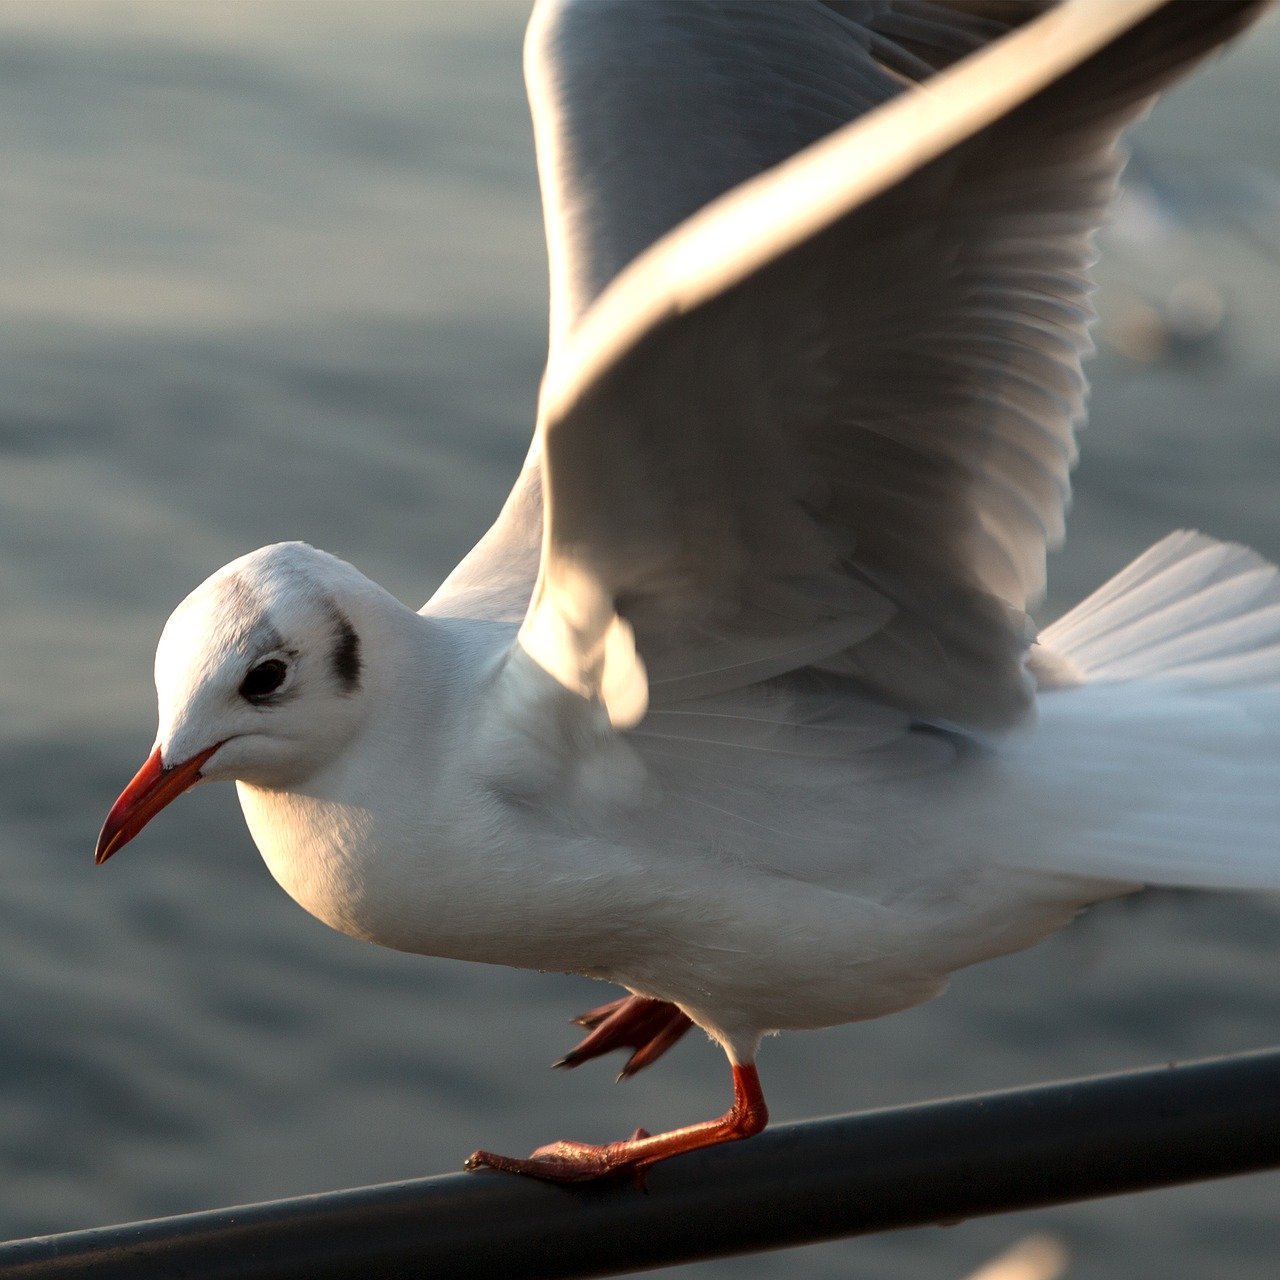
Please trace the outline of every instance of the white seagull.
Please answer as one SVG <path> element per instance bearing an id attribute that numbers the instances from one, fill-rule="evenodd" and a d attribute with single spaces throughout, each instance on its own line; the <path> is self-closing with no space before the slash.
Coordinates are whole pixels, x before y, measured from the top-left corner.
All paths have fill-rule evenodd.
<path id="1" fill-rule="evenodd" d="M 298 542 L 258 549 L 213 574 L 168 619 L 155 660 L 160 725 L 153 753 L 107 817 L 96 856 L 105 861 L 178 794 L 204 780 L 236 780 L 248 827 L 273 875 L 302 906 L 338 930 L 408 952 L 591 975 L 633 993 L 582 1017 L 591 1032 L 565 1065 L 626 1045 L 643 1067 L 696 1022 L 724 1047 L 733 1069 L 735 1103 L 721 1119 L 604 1146 L 558 1141 L 521 1160 L 477 1151 L 467 1164 L 562 1180 L 631 1174 L 682 1151 L 755 1134 L 768 1118 L 754 1063 L 762 1035 L 887 1015 L 936 996 L 954 969 L 1034 944 L 1090 903 L 1149 884 L 1280 888 L 1280 578 L 1253 552 L 1187 532 L 1170 535 L 1038 638 L 1025 612 L 1043 595 L 1046 548 L 1060 541 L 1085 390 L 1091 246 L 1123 162 L 1118 137 L 1154 94 L 1258 16 L 1260 1 L 1067 0 L 1062 3 L 543 0 L 529 25 L 526 58 L 551 261 L 551 341 L 535 436 L 525 467 L 496 523 L 417 614 L 342 561 Z"/>

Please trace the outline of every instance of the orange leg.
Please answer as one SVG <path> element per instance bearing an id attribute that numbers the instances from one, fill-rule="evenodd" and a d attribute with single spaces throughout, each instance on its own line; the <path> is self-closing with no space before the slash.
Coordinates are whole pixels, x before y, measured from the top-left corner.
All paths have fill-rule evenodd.
<path id="1" fill-rule="evenodd" d="M 735 1100 L 730 1110 L 719 1118 L 653 1136 L 639 1129 L 631 1139 L 600 1146 L 563 1140 L 539 1148 L 528 1159 L 510 1158 L 479 1150 L 466 1161 L 466 1169 L 490 1168 L 551 1181 L 572 1182 L 629 1174 L 642 1186 L 645 1169 L 674 1155 L 752 1136 L 767 1126 L 768 1112 L 754 1064 L 733 1066 Z"/>

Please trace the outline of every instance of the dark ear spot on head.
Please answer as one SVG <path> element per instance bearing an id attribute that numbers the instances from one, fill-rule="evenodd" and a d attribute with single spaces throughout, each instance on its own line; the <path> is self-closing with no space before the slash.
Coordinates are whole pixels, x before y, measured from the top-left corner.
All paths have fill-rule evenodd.
<path id="1" fill-rule="evenodd" d="M 332 669 L 344 693 L 352 693 L 359 687 L 362 664 L 359 639 L 349 619 L 339 611 L 335 611 L 337 632 L 331 657 Z"/>

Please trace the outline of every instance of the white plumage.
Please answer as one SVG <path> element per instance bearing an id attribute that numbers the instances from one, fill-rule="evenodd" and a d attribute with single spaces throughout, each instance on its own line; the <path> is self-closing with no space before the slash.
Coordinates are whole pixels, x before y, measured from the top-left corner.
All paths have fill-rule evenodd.
<path id="1" fill-rule="evenodd" d="M 1172 534 L 1037 639 L 1025 612 L 1043 593 L 1045 548 L 1060 539 L 1084 397 L 1090 248 L 1122 161 L 1116 139 L 1155 91 L 1250 20 L 1258 4 L 1072 0 L 1007 36 L 1001 14 L 935 3 L 597 3 L 541 3 L 526 46 L 552 269 L 552 342 L 534 446 L 499 521 L 417 615 L 337 559 L 294 542 L 256 551 L 218 572 L 177 608 L 156 655 L 161 718 L 155 753 L 110 815 L 98 851 L 105 859 L 177 793 L 201 779 L 236 779 L 251 833 L 275 877 L 304 907 L 340 930 L 403 950 L 599 976 L 682 1011 L 721 1041 L 735 1066 L 736 1108 L 720 1122 L 598 1149 L 558 1143 L 531 1162 L 481 1155 L 477 1163 L 562 1178 L 643 1167 L 678 1150 L 752 1132 L 765 1118 L 752 1064 L 762 1033 L 880 1016 L 936 995 L 954 969 L 1034 943 L 1090 902 L 1150 883 L 1280 888 L 1280 582 L 1254 553 L 1189 533 Z"/>

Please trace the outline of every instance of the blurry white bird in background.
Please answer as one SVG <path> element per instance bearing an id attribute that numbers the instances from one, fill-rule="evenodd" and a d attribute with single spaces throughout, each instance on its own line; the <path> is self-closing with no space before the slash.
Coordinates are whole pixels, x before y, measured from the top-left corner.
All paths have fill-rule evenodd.
<path id="1" fill-rule="evenodd" d="M 533 449 L 500 519 L 418 615 L 337 559 L 295 542 L 253 552 L 211 576 L 169 618 L 156 658 L 160 722 L 155 750 L 106 819 L 97 854 L 105 861 L 180 792 L 203 780 L 236 779 L 249 827 L 272 873 L 300 904 L 341 931 L 406 951 L 592 975 L 633 993 L 582 1018 L 590 1032 L 565 1065 L 626 1045 L 639 1070 L 696 1022 L 724 1046 L 734 1069 L 735 1105 L 719 1120 L 602 1146 L 556 1142 L 523 1161 L 477 1151 L 469 1163 L 567 1181 L 644 1169 L 671 1154 L 755 1133 L 767 1119 L 754 1061 L 762 1034 L 879 1016 L 931 998 L 956 968 L 1032 944 L 1092 902 L 1148 883 L 1280 888 L 1280 581 L 1254 553 L 1189 533 L 1171 535 L 1036 640 L 1026 610 L 1042 596 L 1045 548 L 1059 541 L 1085 393 L 1090 248 L 1123 162 L 1116 139 L 1156 92 L 1258 15 L 1259 1 L 1071 0 L 1041 16 L 1039 3 L 651 3 L 542 3 L 531 22 L 526 55 L 551 256 L 551 346 Z"/>

